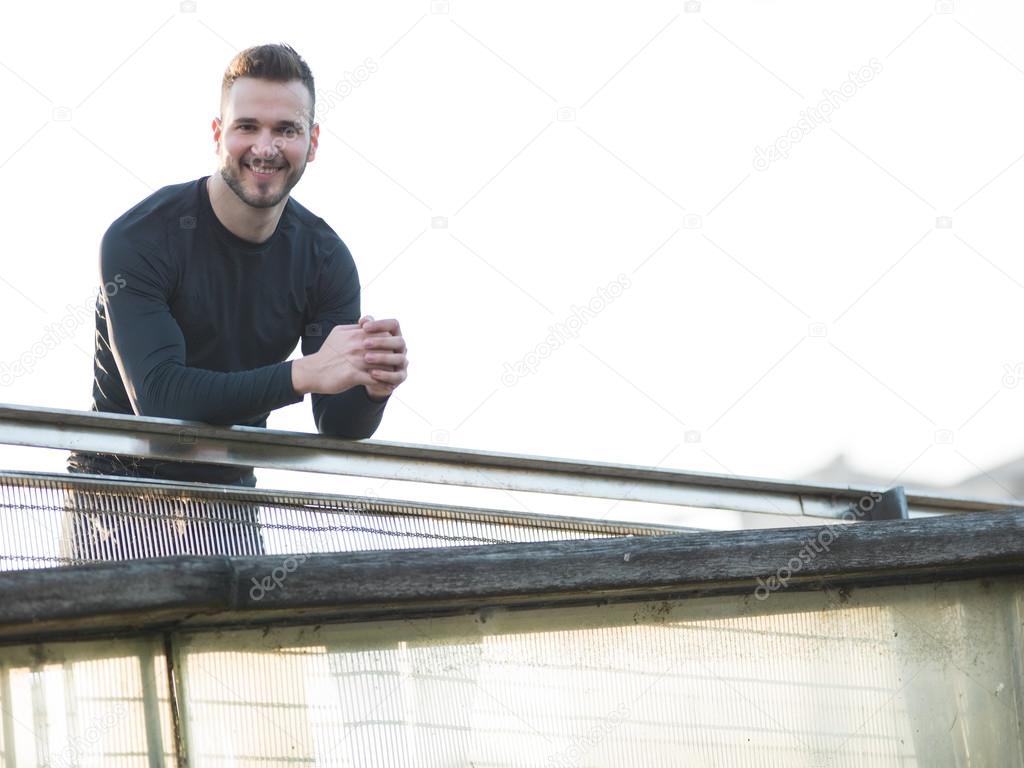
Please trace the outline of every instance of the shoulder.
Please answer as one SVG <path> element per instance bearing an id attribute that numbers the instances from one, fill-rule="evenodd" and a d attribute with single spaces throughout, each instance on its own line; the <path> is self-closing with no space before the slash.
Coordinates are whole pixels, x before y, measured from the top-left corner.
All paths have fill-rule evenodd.
<path id="1" fill-rule="evenodd" d="M 100 251 L 101 271 L 105 276 L 115 270 L 143 275 L 160 276 L 160 282 L 172 281 L 178 270 L 174 263 L 175 248 L 171 247 L 173 236 L 190 227 L 194 229 L 199 206 L 199 187 L 202 179 L 163 187 L 134 205 L 110 224 L 102 238 Z"/>
<path id="2" fill-rule="evenodd" d="M 139 202 L 113 221 L 104 233 L 104 243 L 129 243 L 150 248 L 158 247 L 165 242 L 172 228 L 194 226 L 197 211 L 200 179 L 163 187 Z"/>
<path id="3" fill-rule="evenodd" d="M 290 197 L 288 209 L 298 232 L 300 232 L 305 241 L 303 250 L 314 260 L 319 270 L 328 269 L 349 272 L 355 269 L 353 257 L 346 244 L 328 223 Z"/>
<path id="4" fill-rule="evenodd" d="M 358 317 L 360 288 L 359 276 L 351 253 L 342 239 L 323 219 L 311 212 L 292 198 L 289 205 L 297 231 L 302 233 L 301 247 L 306 266 L 307 292 L 319 312 L 336 310 L 346 318 L 345 323 L 355 322 Z"/>

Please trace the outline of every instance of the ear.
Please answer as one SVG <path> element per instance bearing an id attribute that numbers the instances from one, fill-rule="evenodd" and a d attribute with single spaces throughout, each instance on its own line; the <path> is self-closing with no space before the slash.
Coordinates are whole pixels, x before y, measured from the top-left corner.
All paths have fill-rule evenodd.
<path id="1" fill-rule="evenodd" d="M 319 130 L 320 128 L 318 123 L 312 126 L 310 133 L 310 146 L 307 155 L 307 162 L 314 161 L 315 156 L 318 145 Z"/>
<path id="2" fill-rule="evenodd" d="M 216 117 L 212 121 L 211 127 L 215 144 L 215 151 L 219 153 L 219 146 L 222 134 L 221 119 Z"/>

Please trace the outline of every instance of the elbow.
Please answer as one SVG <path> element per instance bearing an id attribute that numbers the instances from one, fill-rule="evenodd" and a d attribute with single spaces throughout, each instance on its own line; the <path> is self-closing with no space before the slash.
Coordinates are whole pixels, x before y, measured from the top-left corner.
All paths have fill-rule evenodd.
<path id="1" fill-rule="evenodd" d="M 206 421 L 212 424 L 204 415 L 195 411 L 196 409 L 185 408 L 180 405 L 158 398 L 144 397 L 132 402 L 136 415 L 142 417 L 171 419 L 189 421 Z"/>
<path id="2" fill-rule="evenodd" d="M 166 403 L 162 402 L 146 387 L 132 388 L 129 392 L 129 400 L 135 415 L 139 417 L 150 418 L 177 418 L 166 413 Z"/>
<path id="3" fill-rule="evenodd" d="M 376 425 L 363 425 L 347 423 L 343 422 L 339 423 L 333 423 L 329 420 L 321 417 L 317 421 L 317 427 L 319 434 L 324 436 L 349 440 L 360 440 L 370 438 L 376 430 Z"/>
<path id="4" fill-rule="evenodd" d="M 321 435 L 350 440 L 362 440 L 372 436 L 382 420 L 384 404 L 370 401 L 366 396 L 365 390 L 360 387 L 351 389 L 339 394 L 327 396 L 314 394 L 313 399 L 314 421 Z"/>
<path id="5" fill-rule="evenodd" d="M 154 379 L 131 393 L 130 399 L 133 409 L 138 416 L 145 417 L 201 422 L 213 425 L 231 425 L 230 419 L 225 420 L 225 414 L 214 413 L 203 400 L 196 398 L 191 401 L 180 396 L 180 390 L 168 381 L 166 386 L 162 379 Z"/>

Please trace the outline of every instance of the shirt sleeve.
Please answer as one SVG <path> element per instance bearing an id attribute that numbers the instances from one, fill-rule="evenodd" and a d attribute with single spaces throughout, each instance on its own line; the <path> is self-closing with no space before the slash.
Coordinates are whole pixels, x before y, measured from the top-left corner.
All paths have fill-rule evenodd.
<path id="1" fill-rule="evenodd" d="M 310 321 L 305 328 L 301 344 L 303 356 L 317 353 L 334 326 L 358 323 L 360 315 L 360 286 L 356 265 L 346 245 L 338 238 L 332 251 L 328 253 L 322 265 L 317 283 Z M 311 395 L 313 415 L 319 434 L 349 439 L 363 439 L 371 436 L 380 424 L 387 400 L 378 402 L 371 399 L 361 384 L 337 394 L 329 395 L 315 393 Z"/>
<path id="2" fill-rule="evenodd" d="M 170 311 L 170 299 L 177 281 L 176 270 L 166 250 L 152 240 L 139 240 L 109 228 L 102 241 L 100 261 L 103 284 L 111 287 L 103 291 L 110 345 L 133 411 L 138 415 L 200 421 L 216 425 L 231 425 L 304 399 L 293 390 L 290 361 L 239 372 L 221 372 L 186 366 L 186 347 L 184 335 Z"/>

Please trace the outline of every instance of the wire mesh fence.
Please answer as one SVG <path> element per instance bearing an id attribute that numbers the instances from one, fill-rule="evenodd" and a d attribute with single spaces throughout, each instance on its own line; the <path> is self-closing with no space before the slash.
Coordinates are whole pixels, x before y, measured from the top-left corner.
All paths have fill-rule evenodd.
<path id="1" fill-rule="evenodd" d="M 216 555 L 239 556 L 424 548 L 482 544 L 551 541 L 679 532 L 675 529 L 395 501 L 363 497 L 259 491 L 238 487 L 192 485 L 35 473 L 0 473 L 0 570 L 53 567 L 96 561 L 114 561 L 182 555 Z"/>

